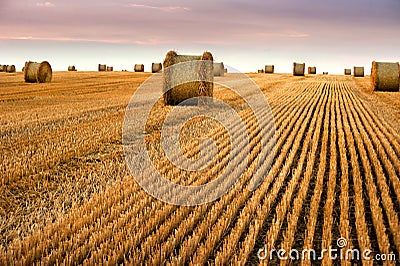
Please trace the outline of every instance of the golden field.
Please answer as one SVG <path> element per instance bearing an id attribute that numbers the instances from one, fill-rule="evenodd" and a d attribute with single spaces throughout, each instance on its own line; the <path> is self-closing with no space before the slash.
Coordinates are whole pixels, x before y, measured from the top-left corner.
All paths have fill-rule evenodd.
<path id="1" fill-rule="evenodd" d="M 29 264 L 80 263 L 90 265 L 103 262 L 154 265 L 166 264 L 175 265 L 228 264 L 289 263 L 289 261 L 259 261 L 257 251 L 266 245 L 273 247 L 321 250 L 335 245 L 338 238 L 343 237 L 349 242 L 347 248 L 371 249 L 373 253 L 394 254 L 400 259 L 400 93 L 371 92 L 369 77 L 359 78 L 337 75 L 316 75 L 296 78 L 288 74 L 248 74 L 260 88 L 268 100 L 274 117 L 276 130 L 276 155 L 270 170 L 263 182 L 255 191 L 248 190 L 249 176 L 245 175 L 231 190 L 217 201 L 194 207 L 181 207 L 164 203 L 148 195 L 136 182 L 125 163 L 121 137 L 125 109 L 135 90 L 152 74 L 124 72 L 54 72 L 52 84 L 24 84 L 22 73 L 10 74 L 0 73 L 1 182 L 0 186 L 0 264 Z M 224 169 L 230 145 L 225 131 L 212 122 L 199 123 L 204 126 L 203 135 L 213 136 L 218 146 L 218 157 L 212 167 Z M 164 160 L 159 166 L 166 176 L 175 182 L 188 185 L 209 182 L 210 176 L 178 176 Z M 158 141 L 160 122 L 173 107 L 158 107 L 148 126 L 154 130 L 149 133 L 148 140 Z M 236 107 L 243 103 L 225 88 L 216 85 L 214 95 Z M 196 156 L 199 147 L 183 140 L 183 145 L 189 156 Z M 248 110 L 236 108 L 251 129 L 252 120 Z M 257 135 L 255 131 L 249 143 L 256 147 Z M 323 264 L 338 264 L 325 258 Z M 214 80 L 229 79 L 231 73 Z M 190 131 L 182 139 L 190 140 Z M 341 264 L 350 265 L 344 258 Z M 302 262 L 311 266 L 310 261 Z"/>

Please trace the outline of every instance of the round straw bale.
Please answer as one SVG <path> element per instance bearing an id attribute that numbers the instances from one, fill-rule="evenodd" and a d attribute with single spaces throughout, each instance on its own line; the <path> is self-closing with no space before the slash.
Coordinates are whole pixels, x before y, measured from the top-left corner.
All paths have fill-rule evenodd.
<path id="1" fill-rule="evenodd" d="M 351 69 L 344 69 L 344 75 L 351 75 Z"/>
<path id="2" fill-rule="evenodd" d="M 7 72 L 7 69 L 8 65 L 3 65 L 2 68 L 2 72 Z"/>
<path id="3" fill-rule="evenodd" d="M 364 67 L 357 67 L 355 66 L 353 71 L 354 75 L 354 77 L 364 77 Z"/>
<path id="4" fill-rule="evenodd" d="M 293 75 L 296 76 L 304 76 L 305 70 L 305 63 L 298 63 L 294 62 L 293 65 Z"/>
<path id="5" fill-rule="evenodd" d="M 16 72 L 16 70 L 15 65 L 8 65 L 6 71 L 8 73 L 12 73 Z"/>
<path id="6" fill-rule="evenodd" d="M 265 73 L 272 74 L 274 73 L 274 65 L 265 65 Z"/>
<path id="7" fill-rule="evenodd" d="M 377 62 L 373 61 L 372 64 L 371 77 L 371 81 L 373 90 L 378 91 L 399 91 L 399 74 L 400 70 L 398 62 L 394 63 L 384 62 Z"/>
<path id="8" fill-rule="evenodd" d="M 113 71 L 113 66 L 107 66 L 106 71 Z"/>
<path id="9" fill-rule="evenodd" d="M 3 65 L 0 65 L 0 72 L 3 72 Z"/>
<path id="10" fill-rule="evenodd" d="M 187 99 L 200 96 L 206 96 L 213 97 L 213 55 L 209 52 L 204 52 L 202 56 L 192 55 L 179 55 L 174 51 L 169 51 L 166 55 L 163 64 L 164 71 L 163 72 L 163 80 L 164 102 L 167 105 L 175 105 Z M 171 68 L 169 67 L 178 64 L 176 67 Z M 179 63 L 185 63 L 180 66 Z M 201 105 L 203 102 L 199 102 Z"/>
<path id="11" fill-rule="evenodd" d="M 156 73 L 161 72 L 162 68 L 162 63 L 152 63 L 152 73 Z"/>
<path id="12" fill-rule="evenodd" d="M 204 52 L 200 59 L 199 76 L 200 83 L 198 91 L 198 96 L 204 96 L 213 97 L 213 85 L 214 87 L 213 78 L 213 62 L 214 60 L 212 55 L 211 52 L 205 51 L 207 52 Z M 207 102 L 203 100 L 198 104 L 206 104 Z M 223 70 L 223 66 L 222 64 L 222 68 Z"/>
<path id="13" fill-rule="evenodd" d="M 25 63 L 24 70 L 24 74 L 25 82 L 36 83 L 34 82 L 42 83 L 46 83 L 51 82 L 52 76 L 52 69 L 50 64 L 46 61 L 44 61 L 40 63 L 29 61 Z"/>
<path id="14" fill-rule="evenodd" d="M 144 65 L 142 64 L 135 64 L 134 69 L 135 72 L 144 72 Z"/>
<path id="15" fill-rule="evenodd" d="M 104 64 L 99 64 L 98 67 L 98 71 L 106 71 L 106 65 Z"/>
<path id="16" fill-rule="evenodd" d="M 76 71 L 78 70 L 74 67 L 76 66 L 68 66 L 68 71 Z"/>
<path id="17" fill-rule="evenodd" d="M 315 66 L 313 67 L 308 67 L 308 74 L 316 74 L 316 67 Z"/>
<path id="18" fill-rule="evenodd" d="M 256 72 L 260 73 L 264 73 L 264 70 L 262 69 L 258 69 L 258 71 Z"/>
<path id="19" fill-rule="evenodd" d="M 224 68 L 224 73 L 228 73 L 228 72 L 227 68 Z"/>
<path id="20" fill-rule="evenodd" d="M 223 62 L 214 62 L 213 65 L 213 71 L 214 77 L 217 76 L 224 76 L 224 66 Z"/>

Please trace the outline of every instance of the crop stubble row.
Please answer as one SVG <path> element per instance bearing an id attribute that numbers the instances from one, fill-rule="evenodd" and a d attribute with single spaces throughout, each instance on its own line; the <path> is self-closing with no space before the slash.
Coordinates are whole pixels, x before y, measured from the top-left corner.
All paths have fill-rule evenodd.
<path id="1" fill-rule="evenodd" d="M 256 262 L 255 253 L 266 243 L 270 249 L 277 244 L 290 250 L 300 238 L 304 248 L 319 246 L 324 249 L 333 244 L 335 239 L 342 236 L 349 240 L 349 247 L 370 248 L 377 252 L 387 253 L 400 251 L 399 232 L 399 143 L 389 126 L 381 122 L 353 92 L 351 80 L 316 79 L 291 81 L 280 87 L 285 92 L 270 100 L 277 130 L 276 158 L 268 174 L 259 188 L 253 192 L 247 190 L 252 169 L 248 170 L 234 188 L 216 202 L 196 207 L 179 207 L 161 203 L 148 196 L 128 177 L 105 192 L 95 196 L 87 203 L 65 217 L 24 239 L 15 241 L 0 254 L 3 261 L 17 258 L 26 263 L 35 262 L 78 261 L 90 264 L 106 259 L 112 262 L 130 261 L 156 263 L 204 263 L 210 260 L 218 264 L 231 261 Z M 214 166 L 221 171 L 226 169 L 226 148 Z M 215 133 L 223 148 L 228 145 L 221 130 Z M 194 184 L 209 181 L 206 175 L 203 180 L 195 180 L 193 175 L 187 182 Z M 340 217 L 332 217 L 335 204 L 340 205 Z M 254 130 L 250 125 L 253 121 L 250 114 L 244 114 L 245 122 Z M 315 186 L 311 197 L 306 196 L 311 183 Z M 319 207 L 323 198 L 326 202 L 321 215 Z M 350 214 L 350 203 L 354 203 L 354 216 Z M 322 224 L 322 233 L 317 233 L 317 223 Z M 365 215 L 369 205 L 371 215 Z M 253 143 L 257 137 L 256 132 L 252 137 Z M 179 182 L 179 176 L 171 180 Z M 335 230 L 341 234 L 334 233 L 334 227 L 340 227 Z M 335 185 L 340 180 L 340 187 Z M 163 169 L 167 173 L 171 170 Z"/>

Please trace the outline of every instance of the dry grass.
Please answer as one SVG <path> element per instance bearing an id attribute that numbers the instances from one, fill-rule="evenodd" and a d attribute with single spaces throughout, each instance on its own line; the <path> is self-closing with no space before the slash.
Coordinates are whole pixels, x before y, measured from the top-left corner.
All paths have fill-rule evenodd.
<path id="1" fill-rule="evenodd" d="M 356 91 L 358 96 L 365 101 L 371 106 L 371 110 L 384 122 L 388 124 L 396 130 L 396 132 L 400 132 L 400 92 L 374 92 L 371 86 L 371 82 L 370 77 L 365 77 L 361 79 L 360 78 L 354 79 Z"/>
<path id="2" fill-rule="evenodd" d="M 400 249 L 399 225 L 400 176 L 400 137 L 387 121 L 391 113 L 393 119 L 400 117 L 390 107 L 400 110 L 400 93 L 383 94 L 370 92 L 369 78 L 354 79 L 348 76 L 321 76 L 295 77 L 288 74 L 261 75 L 249 74 L 267 97 L 274 115 L 277 134 L 277 153 L 271 169 L 258 189 L 252 192 L 246 189 L 249 183 L 249 175 L 245 175 L 228 193 L 215 202 L 195 207 L 178 207 L 157 201 L 140 188 L 131 176 L 125 164 L 121 143 L 121 129 L 126 105 L 136 89 L 149 75 L 145 73 L 103 72 L 55 72 L 52 84 L 24 84 L 22 73 L 10 76 L 0 74 L 0 92 L 1 157 L 2 180 L 0 195 L 1 233 L 0 264 L 65 263 L 71 262 L 92 264 L 105 262 L 157 265 L 162 264 L 204 264 L 209 262 L 218 264 L 259 263 L 255 253 L 266 244 L 286 248 L 325 248 L 341 236 L 345 236 L 351 248 L 369 248 L 376 252 L 397 254 Z M 213 169 L 224 169 L 230 148 L 227 135 L 223 128 L 207 120 L 194 120 L 182 133 L 182 148 L 190 158 L 198 153 L 196 142 L 189 139 L 212 135 L 218 146 L 218 157 L 212 165 Z M 214 96 L 235 107 L 249 129 L 253 129 L 254 119 L 242 100 L 226 88 L 215 85 Z M 149 131 L 147 138 L 156 158 L 161 158 L 157 152 L 157 141 L 162 118 L 174 107 L 159 104 L 148 122 Z M 170 180 L 187 185 L 208 182 L 213 175 L 180 175 L 163 159 L 157 164 Z M 257 133 L 252 131 L 251 145 L 257 145 Z M 379 102 L 379 109 L 388 111 L 376 114 L 374 102 Z M 234 74 L 226 74 L 222 79 L 229 80 Z M 269 264 L 280 264 L 275 257 Z M 328 265 L 340 262 L 323 261 Z"/>

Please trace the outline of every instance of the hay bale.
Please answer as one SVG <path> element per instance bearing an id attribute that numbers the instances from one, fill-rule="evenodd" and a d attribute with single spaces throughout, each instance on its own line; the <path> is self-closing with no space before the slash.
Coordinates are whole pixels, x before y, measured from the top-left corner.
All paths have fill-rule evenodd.
<path id="1" fill-rule="evenodd" d="M 144 72 L 144 65 L 142 64 L 135 64 L 134 69 L 135 72 Z"/>
<path id="2" fill-rule="evenodd" d="M 3 65 L 0 65 L 0 72 L 3 72 Z"/>
<path id="3" fill-rule="evenodd" d="M 272 74 L 274 73 L 274 65 L 265 65 L 265 73 Z"/>
<path id="4" fill-rule="evenodd" d="M 152 68 L 151 66 L 152 73 L 157 73 L 161 72 L 162 68 L 162 63 L 152 63 Z"/>
<path id="5" fill-rule="evenodd" d="M 293 75 L 296 76 L 304 76 L 305 72 L 305 63 L 298 63 L 294 62 L 293 65 Z"/>
<path id="6" fill-rule="evenodd" d="M 323 75 L 328 75 L 328 72 L 323 72 Z"/>
<path id="7" fill-rule="evenodd" d="M 354 75 L 354 77 L 364 77 L 364 67 L 357 67 L 355 66 L 353 71 Z"/>
<path id="8" fill-rule="evenodd" d="M 99 64 L 98 67 L 98 71 L 106 71 L 106 65 L 104 64 Z"/>
<path id="9" fill-rule="evenodd" d="M 373 61 L 372 64 L 371 76 L 371 80 L 372 86 L 374 91 L 399 91 L 399 78 L 400 68 L 398 62 L 394 63 L 386 62 L 377 62 Z"/>
<path id="10" fill-rule="evenodd" d="M 224 76 L 224 66 L 223 62 L 214 62 L 213 65 L 213 71 L 214 77 L 217 76 Z"/>
<path id="11" fill-rule="evenodd" d="M 2 72 L 7 72 L 7 69 L 8 65 L 2 65 Z"/>
<path id="12" fill-rule="evenodd" d="M 15 65 L 8 65 L 6 69 L 6 72 L 9 73 L 15 73 L 16 71 Z"/>
<path id="13" fill-rule="evenodd" d="M 113 66 L 107 66 L 106 71 L 113 71 Z"/>
<path id="14" fill-rule="evenodd" d="M 76 71 L 78 70 L 74 67 L 76 66 L 68 66 L 68 71 Z"/>
<path id="15" fill-rule="evenodd" d="M 308 74 L 316 74 L 316 67 L 315 66 L 313 67 L 308 67 Z"/>
<path id="16" fill-rule="evenodd" d="M 344 69 L 344 75 L 351 75 L 351 69 Z"/>
<path id="17" fill-rule="evenodd" d="M 264 73 L 264 70 L 263 69 L 259 69 L 258 72 L 259 73 Z"/>
<path id="18" fill-rule="evenodd" d="M 224 73 L 228 73 L 228 72 L 227 68 L 224 68 Z"/>
<path id="19" fill-rule="evenodd" d="M 164 70 L 163 73 L 163 83 L 164 101 L 165 105 L 176 105 L 183 101 L 194 97 L 203 96 L 213 97 L 213 55 L 209 52 L 204 52 L 202 56 L 192 55 L 179 55 L 174 51 L 169 51 L 166 55 L 163 65 Z M 168 67 L 178 64 L 176 67 Z M 200 102 L 197 104 L 202 104 L 205 102 Z M 179 63 L 185 63 L 180 65 Z"/>
<path id="20" fill-rule="evenodd" d="M 25 82 L 29 82 L 33 83 L 37 82 L 40 83 L 44 83 L 51 82 L 52 76 L 52 69 L 50 64 L 46 61 L 44 61 L 40 63 L 29 61 L 25 63 L 24 70 L 24 74 Z"/>

